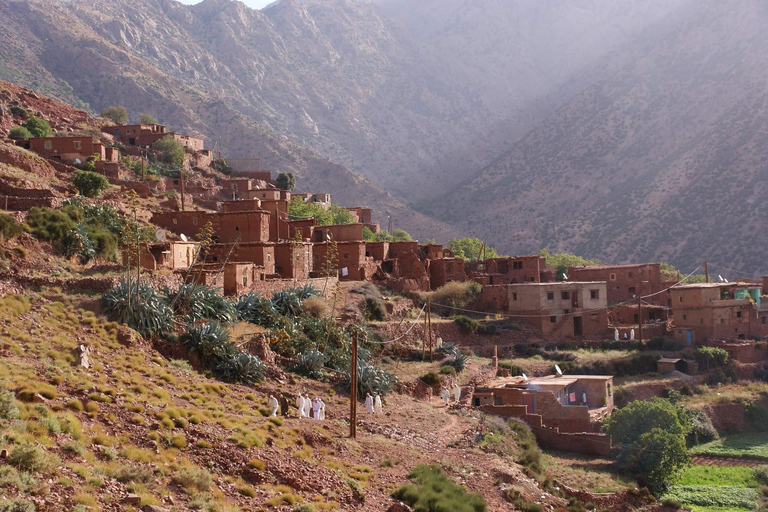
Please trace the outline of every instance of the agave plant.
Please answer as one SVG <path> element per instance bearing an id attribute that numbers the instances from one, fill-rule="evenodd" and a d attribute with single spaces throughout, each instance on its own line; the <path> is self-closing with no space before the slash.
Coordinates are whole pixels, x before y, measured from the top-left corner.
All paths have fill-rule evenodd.
<path id="1" fill-rule="evenodd" d="M 233 304 L 218 293 L 219 289 L 202 284 L 190 283 L 184 283 L 176 291 L 164 286 L 163 291 L 167 302 L 173 309 L 176 314 L 185 316 L 188 322 L 192 323 L 204 319 L 217 320 L 223 322 L 234 322 L 238 316 Z"/>
<path id="2" fill-rule="evenodd" d="M 450 355 L 454 355 L 458 353 L 458 349 L 455 343 L 451 342 L 445 342 L 439 347 L 434 352 L 439 353 Z"/>
<path id="3" fill-rule="evenodd" d="M 135 330 L 145 337 L 157 335 L 171 331 L 174 327 L 173 318 L 173 312 L 153 287 L 148 283 L 129 278 L 121 278 L 118 285 L 104 293 L 101 299 L 101 305 L 104 312 L 111 320 L 128 326 Z"/>
<path id="4" fill-rule="evenodd" d="M 309 297 L 321 295 L 312 285 L 306 285 L 304 286 L 291 289 L 279 290 L 273 294 L 272 301 L 279 314 L 287 316 L 299 316 L 302 312 L 302 302 Z"/>
<path id="5" fill-rule="evenodd" d="M 469 358 L 465 355 L 460 352 L 456 352 L 454 356 L 453 360 L 447 362 L 446 364 L 451 366 L 457 371 L 455 372 L 460 372 L 464 370 L 467 359 Z"/>
<path id="6" fill-rule="evenodd" d="M 358 398 L 362 399 L 367 392 L 373 395 L 377 394 L 383 396 L 387 394 L 393 390 L 398 381 L 396 376 L 367 363 L 365 361 L 358 359 L 357 366 L 358 387 L 357 392 Z M 345 389 L 349 390 L 351 386 L 351 375 L 347 371 L 347 375 L 342 384 Z"/>
<path id="7" fill-rule="evenodd" d="M 189 325 L 185 333 L 180 336 L 179 340 L 191 350 L 195 350 L 200 344 L 209 343 L 228 343 L 229 333 L 225 327 L 219 321 L 213 321 L 202 324 L 196 325 Z"/>
<path id="8" fill-rule="evenodd" d="M 326 356 L 321 352 L 315 349 L 311 349 L 305 351 L 299 355 L 296 362 L 292 365 L 291 370 L 303 376 L 315 379 L 322 377 L 322 370 L 326 360 Z"/>
<path id="9" fill-rule="evenodd" d="M 242 352 L 237 353 L 224 359 L 215 367 L 214 371 L 217 376 L 223 380 L 230 382 L 249 383 L 261 382 L 265 380 L 266 367 L 260 359 L 256 356 Z"/>
<path id="10" fill-rule="evenodd" d="M 278 313 L 271 300 L 262 297 L 252 292 L 241 295 L 235 307 L 238 317 L 242 320 L 250 323 L 267 327 L 273 327 L 277 321 Z"/>

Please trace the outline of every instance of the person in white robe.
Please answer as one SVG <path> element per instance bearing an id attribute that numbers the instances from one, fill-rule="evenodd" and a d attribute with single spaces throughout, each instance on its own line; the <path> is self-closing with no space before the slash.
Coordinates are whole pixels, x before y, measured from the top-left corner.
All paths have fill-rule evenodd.
<path id="1" fill-rule="evenodd" d="M 635 338 L 635 333 L 634 329 L 631 329 L 630 332 L 630 340 L 634 340 Z"/>
<path id="2" fill-rule="evenodd" d="M 374 401 L 372 396 L 368 393 L 366 393 L 365 404 L 366 410 L 368 414 L 374 414 Z"/>
<path id="3" fill-rule="evenodd" d="M 321 419 L 320 415 L 320 411 L 321 407 L 319 398 L 315 398 L 312 405 L 313 414 L 313 418 L 317 420 Z"/>
<path id="4" fill-rule="evenodd" d="M 306 417 L 304 416 L 305 410 L 304 397 L 300 394 L 299 394 L 296 401 L 297 405 L 298 417 L 301 418 Z"/>
<path id="5" fill-rule="evenodd" d="M 441 393 L 441 397 L 444 401 L 445 402 L 445 406 L 448 407 L 449 405 L 450 397 L 450 393 L 448 389 L 444 387 Z"/>
<path id="6" fill-rule="evenodd" d="M 277 411 L 279 407 L 279 403 L 277 399 L 272 395 L 270 394 L 269 396 L 268 405 L 271 411 L 271 416 L 275 416 L 277 415 Z"/>
<path id="7" fill-rule="evenodd" d="M 323 400 L 321 399 L 319 399 L 320 406 L 319 413 L 320 416 L 319 417 L 320 420 L 324 420 L 325 418 L 325 404 Z"/>
<path id="8" fill-rule="evenodd" d="M 619 331 L 618 329 L 614 329 L 614 340 L 618 341 L 619 339 Z"/>
<path id="9" fill-rule="evenodd" d="M 304 399 L 304 416 L 307 418 L 311 417 L 310 416 L 310 412 L 312 407 L 312 403 L 308 393 L 306 393 Z"/>
<path id="10" fill-rule="evenodd" d="M 460 401 L 461 395 L 461 387 L 457 384 L 455 384 L 453 388 L 453 393 L 455 400 L 458 403 Z"/>
<path id="11" fill-rule="evenodd" d="M 382 414 L 383 412 L 381 397 L 377 394 L 376 396 L 375 394 L 374 405 L 375 413 L 378 414 Z"/>

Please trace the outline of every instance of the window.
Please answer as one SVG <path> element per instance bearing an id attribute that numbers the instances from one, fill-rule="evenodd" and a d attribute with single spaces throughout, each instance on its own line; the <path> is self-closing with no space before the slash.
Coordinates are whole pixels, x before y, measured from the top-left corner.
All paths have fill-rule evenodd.
<path id="1" fill-rule="evenodd" d="M 635 287 L 630 287 L 629 286 L 628 291 L 631 294 L 635 294 L 636 290 L 635 291 Z"/>
<path id="2" fill-rule="evenodd" d="M 523 262 L 521 261 L 514 261 L 513 264 L 513 269 L 522 269 L 523 267 Z"/>
<path id="3" fill-rule="evenodd" d="M 193 225 L 197 225 L 197 220 L 199 220 L 195 217 L 193 217 L 192 220 Z"/>
<path id="4" fill-rule="evenodd" d="M 628 277 L 631 277 L 629 278 L 633 277 L 633 273 L 631 271 L 628 273 Z"/>
<path id="5" fill-rule="evenodd" d="M 176 225 L 178 223 L 178 219 L 174 218 L 173 220 L 173 224 Z"/>
<path id="6" fill-rule="evenodd" d="M 616 275 L 615 273 L 611 273 L 610 276 L 610 280 L 616 280 Z"/>
<path id="7" fill-rule="evenodd" d="M 685 314 L 683 314 L 683 320 L 686 320 L 687 319 L 687 315 Z"/>
<path id="8" fill-rule="evenodd" d="M 344 253 L 344 258 L 347 259 L 349 258 L 349 253 Z"/>
<path id="9" fill-rule="evenodd" d="M 554 292 L 547 292 L 547 300 L 553 300 L 554 298 Z"/>
<path id="10" fill-rule="evenodd" d="M 550 316 L 550 322 L 552 323 L 556 323 L 557 319 L 557 317 L 555 316 Z"/>
<path id="11" fill-rule="evenodd" d="M 512 294 L 513 300 L 513 301 L 517 301 L 517 294 L 515 293 Z M 765 320 L 765 317 L 763 317 L 763 320 Z M 765 323 L 764 321 L 763 323 Z"/>
<path id="12" fill-rule="evenodd" d="M 700 318 L 700 324 L 703 324 L 704 323 L 704 319 L 702 318 Z"/>
<path id="13" fill-rule="evenodd" d="M 232 184 L 231 186 L 232 190 L 237 190 L 237 186 L 236 184 Z"/>
<path id="14" fill-rule="evenodd" d="M 179 258 L 182 259 L 183 259 L 183 253 L 180 249 L 179 254 Z"/>
<path id="15" fill-rule="evenodd" d="M 766 324 L 766 317 L 764 316 L 762 317 L 761 318 L 761 322 L 762 324 Z"/>
<path id="16" fill-rule="evenodd" d="M 267 261 L 271 261 L 271 254 L 267 254 Z"/>
<path id="17" fill-rule="evenodd" d="M 570 298 L 570 292 L 566 291 L 562 291 L 564 292 L 561 292 L 561 297 L 564 301 L 565 300 Z"/>
<path id="18" fill-rule="evenodd" d="M 235 229 L 235 231 L 239 231 L 239 226 L 236 226 Z"/>
<path id="19" fill-rule="evenodd" d="M 591 313 L 591 319 L 593 322 L 597 322 L 599 319 L 599 318 L 597 313 L 593 313 L 592 315 Z"/>
<path id="20" fill-rule="evenodd" d="M 679 298 L 679 302 L 683 302 L 683 298 L 681 295 Z"/>
<path id="21" fill-rule="evenodd" d="M 75 150 L 76 149 L 80 150 L 82 146 L 82 142 L 80 141 L 74 141 Z"/>
<path id="22" fill-rule="evenodd" d="M 720 321 L 721 324 L 724 324 L 724 318 L 721 318 Z"/>
<path id="23" fill-rule="evenodd" d="M 46 149 L 52 149 L 52 142 L 47 140 L 44 143 L 45 150 Z"/>
<path id="24" fill-rule="evenodd" d="M 592 299 L 598 299 L 599 297 L 599 290 L 590 290 L 590 294 Z"/>
<path id="25" fill-rule="evenodd" d="M 736 313 L 736 317 L 739 318 L 743 317 L 742 316 L 742 312 L 740 311 L 739 311 Z"/>

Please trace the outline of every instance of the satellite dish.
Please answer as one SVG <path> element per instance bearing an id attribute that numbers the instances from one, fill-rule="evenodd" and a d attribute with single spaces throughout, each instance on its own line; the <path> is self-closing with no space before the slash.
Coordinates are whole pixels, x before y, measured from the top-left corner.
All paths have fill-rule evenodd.
<path id="1" fill-rule="evenodd" d="M 77 164 L 81 164 L 82 163 L 80 159 L 78 158 L 75 159 L 75 160 Z"/>
<path id="2" fill-rule="evenodd" d="M 555 368 L 555 369 L 558 375 L 561 376 L 563 375 L 563 373 L 560 367 L 556 363 Z"/>
<path id="3" fill-rule="evenodd" d="M 524 373 L 522 373 L 522 378 L 523 376 L 524 381 L 528 382 L 528 378 L 526 374 Z"/>
<path id="4" fill-rule="evenodd" d="M 722 276 L 720 275 L 718 275 L 720 282 L 723 282 L 724 280 Z"/>
<path id="5" fill-rule="evenodd" d="M 567 274 L 563 274 L 563 276 L 564 280 L 568 280 L 568 276 Z"/>
<path id="6" fill-rule="evenodd" d="M 155 237 L 158 241 L 162 242 L 166 240 L 166 235 L 165 231 L 161 228 L 158 228 L 155 233 Z"/>
<path id="7" fill-rule="evenodd" d="M 327 233 L 326 235 L 326 239 L 329 241 L 331 241 L 331 235 Z"/>
<path id="8" fill-rule="evenodd" d="M 728 283 L 730 282 L 726 279 L 724 279 L 725 284 L 726 283 Z"/>
<path id="9" fill-rule="evenodd" d="M 188 237 L 182 233 L 181 235 L 180 233 L 180 239 L 181 237 L 182 241 L 186 242 L 188 241 Z"/>

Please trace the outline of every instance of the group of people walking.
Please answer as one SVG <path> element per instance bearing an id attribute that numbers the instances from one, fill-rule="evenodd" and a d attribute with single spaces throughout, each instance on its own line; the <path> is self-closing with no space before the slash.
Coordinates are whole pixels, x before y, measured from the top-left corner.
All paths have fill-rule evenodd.
<path id="1" fill-rule="evenodd" d="M 371 393 L 366 393 L 365 403 L 366 409 L 367 414 L 383 414 L 383 407 L 380 395 L 371 396 Z"/>
<path id="2" fill-rule="evenodd" d="M 299 418 L 311 418 L 321 420 L 325 420 L 326 407 L 325 403 L 321 398 L 317 397 L 313 399 L 307 394 L 302 395 L 298 394 L 296 398 L 296 405 Z M 278 409 L 280 409 L 281 415 L 285 417 L 289 417 L 289 411 L 290 405 L 288 397 L 284 394 L 280 394 L 279 399 L 270 393 L 268 403 L 271 416 L 277 416 Z"/>
<path id="3" fill-rule="evenodd" d="M 451 388 L 446 387 L 442 388 L 440 396 L 444 401 L 447 408 L 450 404 L 451 397 L 455 398 L 455 403 L 459 403 L 461 396 L 461 388 L 457 383 Z M 431 400 L 431 394 L 430 396 L 430 402 Z"/>

